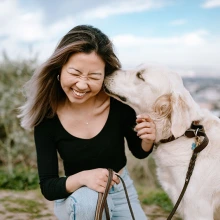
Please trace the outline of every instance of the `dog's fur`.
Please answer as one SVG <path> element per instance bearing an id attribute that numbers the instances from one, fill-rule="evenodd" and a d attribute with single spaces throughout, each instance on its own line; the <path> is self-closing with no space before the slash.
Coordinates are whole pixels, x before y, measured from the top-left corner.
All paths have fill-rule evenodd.
<path id="1" fill-rule="evenodd" d="M 192 153 L 191 146 L 195 139 L 182 136 L 186 130 L 190 127 L 192 121 L 197 121 L 204 126 L 207 135 L 209 139 L 209 144 L 198 156 L 193 174 L 185 194 L 179 206 L 178 211 L 183 219 L 188 220 L 213 220 L 214 211 L 220 206 L 220 119 L 207 110 L 201 109 L 184 86 L 181 77 L 176 73 L 166 68 L 152 65 L 143 64 L 134 69 L 125 71 L 121 70 L 116 71 L 110 76 L 105 79 L 105 86 L 107 89 L 107 93 L 130 106 L 135 110 L 137 114 L 146 113 L 153 119 L 156 125 L 156 138 L 155 142 L 158 146 L 154 148 L 153 154 L 157 165 L 157 170 L 158 178 L 163 188 L 167 193 L 175 205 L 183 186 L 188 166 Z M 162 139 L 166 139 L 172 135 L 176 138 L 174 141 L 162 144 L 158 141 Z M 220 219 L 218 215 L 216 219 Z"/>

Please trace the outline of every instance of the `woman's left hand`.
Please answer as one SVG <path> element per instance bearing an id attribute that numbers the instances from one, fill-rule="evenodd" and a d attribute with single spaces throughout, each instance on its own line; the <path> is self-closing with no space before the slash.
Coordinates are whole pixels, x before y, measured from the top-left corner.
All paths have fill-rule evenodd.
<path id="1" fill-rule="evenodd" d="M 150 115 L 144 114 L 140 114 L 142 115 L 138 115 L 136 121 L 137 124 L 134 129 L 137 133 L 137 136 L 143 140 L 141 141 L 147 144 L 146 148 L 148 149 L 150 145 L 150 149 L 151 148 L 155 140 L 156 136 L 156 127 L 154 121 L 148 116 Z"/>

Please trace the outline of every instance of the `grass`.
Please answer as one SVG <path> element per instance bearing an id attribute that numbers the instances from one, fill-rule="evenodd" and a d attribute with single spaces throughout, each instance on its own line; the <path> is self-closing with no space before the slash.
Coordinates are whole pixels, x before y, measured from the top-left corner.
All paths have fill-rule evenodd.
<path id="1" fill-rule="evenodd" d="M 153 205 L 158 205 L 160 207 L 164 210 L 168 212 L 170 212 L 171 211 L 173 207 L 172 203 L 166 193 L 165 193 L 161 191 L 162 192 L 153 192 L 149 193 L 147 197 L 142 200 L 143 204 L 150 205 L 155 204 Z"/>
<path id="2" fill-rule="evenodd" d="M 141 202 L 143 208 L 146 208 L 147 215 L 149 219 L 150 220 L 163 219 L 167 219 L 173 208 L 173 205 L 167 194 L 160 188 L 151 188 L 147 189 L 139 186 L 138 189 L 139 198 Z M 171 218 L 174 220 L 182 220 L 177 212 L 176 212 L 174 216 Z"/>
<path id="3" fill-rule="evenodd" d="M 30 218 L 32 219 L 35 218 L 39 218 L 47 216 L 51 216 L 51 214 L 46 214 L 42 215 L 41 212 L 46 209 L 45 204 L 35 200 L 24 198 L 15 198 L 8 196 L 1 198 L 0 201 L 4 207 L 5 208 L 5 212 L 8 212 L 16 214 L 17 213 L 26 213 L 30 214 Z"/>
<path id="4" fill-rule="evenodd" d="M 138 190 L 139 194 L 139 197 L 142 204 L 147 205 L 154 205 L 158 206 L 164 210 L 166 212 L 171 212 L 173 205 L 167 194 L 161 189 L 157 188 L 158 189 L 153 189 L 142 191 L 144 190 L 140 189 Z"/>
<path id="5" fill-rule="evenodd" d="M 41 209 L 44 208 L 42 204 L 40 203 L 30 199 L 18 198 L 5 197 L 2 199 L 0 199 L 1 202 L 3 202 L 5 207 L 7 211 L 14 212 L 25 212 L 36 213 L 40 212 Z M 11 205 L 13 204 L 14 206 Z"/>

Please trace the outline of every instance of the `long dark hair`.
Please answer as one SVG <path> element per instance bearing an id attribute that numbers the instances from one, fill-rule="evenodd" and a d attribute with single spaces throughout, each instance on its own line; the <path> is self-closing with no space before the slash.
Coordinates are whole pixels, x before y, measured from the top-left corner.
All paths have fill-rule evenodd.
<path id="1" fill-rule="evenodd" d="M 19 116 L 21 119 L 21 126 L 27 129 L 31 129 L 42 121 L 46 117 L 53 117 L 56 113 L 58 105 L 65 97 L 65 93 L 63 91 L 57 78 L 61 71 L 63 65 L 65 65 L 71 55 L 81 52 L 87 53 L 96 52 L 102 59 L 105 63 L 105 77 L 121 67 L 120 62 L 114 52 L 113 45 L 109 38 L 97 28 L 89 25 L 79 25 L 70 30 L 62 39 L 49 59 L 35 71 L 30 80 L 26 83 L 24 87 L 27 99 L 23 106 L 20 107 L 20 112 Z"/>

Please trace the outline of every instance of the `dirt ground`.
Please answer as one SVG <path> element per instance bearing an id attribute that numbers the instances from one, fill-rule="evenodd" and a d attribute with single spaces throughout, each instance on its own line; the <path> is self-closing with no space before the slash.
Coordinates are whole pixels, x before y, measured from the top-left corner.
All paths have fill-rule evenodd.
<path id="1" fill-rule="evenodd" d="M 39 191 L 37 190 L 21 192 L 16 191 L 4 190 L 0 190 L 0 220 L 32 220 L 36 219 L 47 220 L 57 220 L 53 215 L 53 203 L 46 200 L 41 196 Z"/>
<path id="2" fill-rule="evenodd" d="M 58 220 L 53 214 L 53 202 L 48 201 L 44 199 L 39 190 L 36 190 L 23 192 L 4 190 L 0 190 L 0 220 L 33 220 L 37 219 L 44 220 Z M 168 214 L 163 212 L 159 207 L 155 206 L 142 206 L 149 220 L 165 220 Z M 174 218 L 174 220 L 180 219 L 178 218 Z"/>

